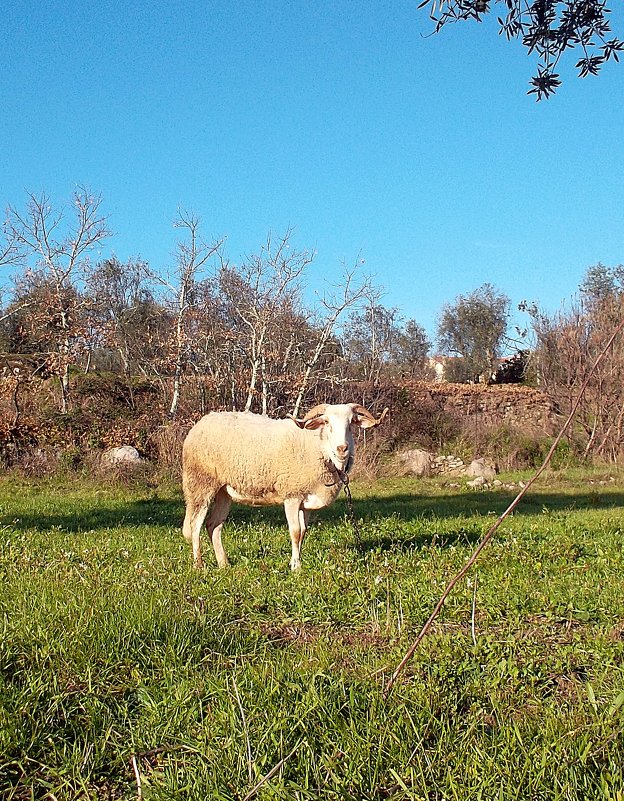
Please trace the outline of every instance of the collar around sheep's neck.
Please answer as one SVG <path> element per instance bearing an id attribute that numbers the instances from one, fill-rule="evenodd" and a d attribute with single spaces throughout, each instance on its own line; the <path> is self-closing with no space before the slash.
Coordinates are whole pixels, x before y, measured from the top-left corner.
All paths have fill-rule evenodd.
<path id="1" fill-rule="evenodd" d="M 351 455 L 350 455 L 344 470 L 338 469 L 331 459 L 326 459 L 325 464 L 328 471 L 331 475 L 333 479 L 332 483 L 325 485 L 329 487 L 334 486 L 337 484 L 349 484 L 348 472 L 352 465 L 353 460 Z"/>

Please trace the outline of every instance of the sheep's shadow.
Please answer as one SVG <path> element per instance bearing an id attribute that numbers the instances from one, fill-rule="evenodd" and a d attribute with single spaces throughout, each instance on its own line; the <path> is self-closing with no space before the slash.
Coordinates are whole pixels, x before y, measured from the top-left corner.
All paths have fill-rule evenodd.
<path id="1" fill-rule="evenodd" d="M 459 545 L 476 545 L 481 539 L 484 533 L 481 529 L 469 530 L 459 528 L 441 533 L 429 531 L 406 535 L 401 533 L 394 536 L 383 534 L 377 536 L 365 525 L 365 534 L 358 537 L 353 534 L 350 539 L 348 545 L 355 553 L 364 554 L 376 552 L 387 552 L 406 553 L 436 547 L 442 549 Z"/>
<path id="2" fill-rule="evenodd" d="M 150 498 L 134 500 L 120 507 L 119 504 L 111 505 L 101 499 L 94 499 L 93 505 L 76 514 L 58 511 L 50 512 L 43 515 L 35 512 L 16 512 L 13 518 L 9 515 L 11 527 L 17 530 L 34 530 L 43 532 L 53 530 L 72 533 L 109 530 L 128 527 L 137 528 L 141 527 L 164 528 L 181 528 L 184 506 L 182 501 L 170 498 L 155 500 Z"/>
<path id="3" fill-rule="evenodd" d="M 107 530 L 123 527 L 140 527 L 174 529 L 181 528 L 185 505 L 181 499 L 151 497 L 132 501 L 122 505 L 112 505 L 101 499 L 94 498 L 93 505 L 82 510 L 80 514 L 56 511 L 45 514 L 20 510 L 11 518 L 11 527 L 17 530 L 62 531 L 70 533 Z M 500 515 L 514 498 L 516 492 L 499 490 L 470 492 L 461 491 L 447 494 L 423 495 L 406 493 L 355 498 L 353 504 L 355 518 L 363 522 L 364 529 L 383 519 L 393 518 L 402 523 L 422 521 L 428 523 L 435 520 Z M 620 509 L 624 507 L 624 490 L 615 489 L 569 493 L 543 492 L 527 493 L 515 511 L 515 515 L 564 512 L 576 510 Z M 253 508 L 235 504 L 228 518 L 229 524 L 244 526 L 263 525 L 286 527 L 282 506 Z M 349 508 L 342 494 L 332 506 L 312 514 L 313 525 L 339 525 L 350 521 Z M 417 548 L 430 541 L 433 534 L 396 537 L 363 538 L 370 548 L 378 548 L 384 541 L 388 547 L 394 547 L 400 540 L 403 548 Z M 458 519 L 457 540 L 471 537 L 473 533 L 463 528 Z M 449 542 L 452 535 L 447 532 L 444 536 Z"/>
<path id="4" fill-rule="evenodd" d="M 486 490 L 473 492 L 463 492 L 425 496 L 410 495 L 405 493 L 388 496 L 373 496 L 353 500 L 354 515 L 364 521 L 393 517 L 404 522 L 411 522 L 421 519 L 444 519 L 501 515 L 516 496 L 518 492 L 509 490 L 501 491 Z M 624 509 L 624 490 L 614 490 L 598 492 L 566 493 L 536 491 L 527 493 L 516 508 L 514 514 L 534 515 L 542 512 L 555 513 L 564 513 L 574 510 Z M 348 515 L 347 505 L 342 497 L 332 506 L 317 513 L 319 517 L 334 523 Z"/>

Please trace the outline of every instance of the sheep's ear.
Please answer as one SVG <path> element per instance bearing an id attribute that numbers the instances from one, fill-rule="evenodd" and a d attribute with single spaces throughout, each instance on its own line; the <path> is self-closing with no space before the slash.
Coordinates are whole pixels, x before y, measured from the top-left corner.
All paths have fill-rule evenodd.
<path id="1" fill-rule="evenodd" d="M 314 430 L 325 424 L 326 420 L 324 416 L 320 415 L 316 417 L 309 419 L 301 419 L 297 418 L 290 414 L 287 414 L 287 418 L 291 419 L 299 428 L 303 429 Z"/>
<path id="2" fill-rule="evenodd" d="M 310 430 L 315 430 L 326 424 L 327 420 L 324 416 L 321 415 L 304 421 L 304 428 Z"/>

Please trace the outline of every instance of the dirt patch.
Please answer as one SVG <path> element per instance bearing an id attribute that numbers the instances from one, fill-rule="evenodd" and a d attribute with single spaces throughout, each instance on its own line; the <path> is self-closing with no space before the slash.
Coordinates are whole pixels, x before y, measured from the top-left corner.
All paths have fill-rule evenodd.
<path id="1" fill-rule="evenodd" d="M 620 641 L 624 640 L 624 621 L 620 621 L 611 629 L 610 634 L 611 638 L 616 641 Z"/>
<path id="2" fill-rule="evenodd" d="M 527 618 L 528 626 L 520 631 L 520 637 L 542 642 L 563 645 L 571 644 L 574 640 L 574 633 L 582 629 L 584 624 L 577 620 L 566 618 L 554 618 L 543 615 L 534 615 Z"/>
<path id="3" fill-rule="evenodd" d="M 336 628 L 326 625 L 299 623 L 301 624 L 285 624 L 278 626 L 267 624 L 261 625 L 260 629 L 263 635 L 276 647 L 285 647 L 289 645 L 304 645 L 323 640 L 342 646 L 368 648 L 386 648 L 389 642 L 388 637 L 372 629 L 355 630 L 343 628 Z"/>

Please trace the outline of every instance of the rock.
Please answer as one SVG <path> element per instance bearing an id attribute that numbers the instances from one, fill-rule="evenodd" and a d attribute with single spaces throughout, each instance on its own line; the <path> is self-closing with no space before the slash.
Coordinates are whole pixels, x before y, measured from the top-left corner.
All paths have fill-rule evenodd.
<path id="1" fill-rule="evenodd" d="M 482 476 L 478 476 L 472 480 L 467 482 L 467 486 L 471 488 L 484 487 L 487 485 L 486 478 Z"/>
<path id="2" fill-rule="evenodd" d="M 482 477 L 487 480 L 494 479 L 497 473 L 497 470 L 495 464 L 485 458 L 480 458 L 472 461 L 465 471 L 467 476 L 476 477 Z"/>
<path id="3" fill-rule="evenodd" d="M 132 446 L 126 445 L 109 449 L 102 455 L 102 465 L 106 467 L 119 467 L 117 466 L 132 467 L 138 465 L 144 462 L 137 449 Z"/>
<path id="4" fill-rule="evenodd" d="M 412 475 L 418 477 L 422 477 L 430 475 L 432 466 L 432 456 L 429 452 L 419 449 L 411 449 L 400 453 L 397 457 L 403 475 Z"/>

